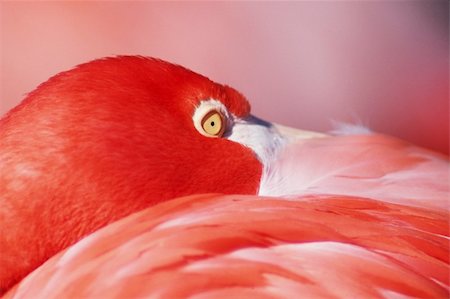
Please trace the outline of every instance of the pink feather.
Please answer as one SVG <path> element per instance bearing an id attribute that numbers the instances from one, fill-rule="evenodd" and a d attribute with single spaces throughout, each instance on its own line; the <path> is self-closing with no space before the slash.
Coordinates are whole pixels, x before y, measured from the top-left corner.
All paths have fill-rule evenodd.
<path id="1" fill-rule="evenodd" d="M 448 213 L 348 196 L 302 196 L 290 201 L 280 198 L 268 198 L 249 196 L 196 195 L 177 199 L 144 210 L 101 229 L 54 257 L 26 278 L 3 298 L 176 298 L 294 298 L 301 297 L 378 298 L 448 298 Z"/>

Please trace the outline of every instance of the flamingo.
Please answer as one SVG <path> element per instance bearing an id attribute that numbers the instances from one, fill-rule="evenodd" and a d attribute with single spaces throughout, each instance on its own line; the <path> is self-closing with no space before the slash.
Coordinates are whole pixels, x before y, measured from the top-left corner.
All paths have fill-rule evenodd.
<path id="1" fill-rule="evenodd" d="M 185 68 L 156 59 L 136 56 L 120 56 L 92 61 L 57 75 L 41 85 L 0 121 L 0 220 L 1 225 L 0 288 L 6 293 L 2 298 L 229 298 L 292 298 L 303 297 L 344 298 L 443 298 L 449 297 L 448 222 L 448 157 L 394 138 L 357 129 L 353 135 L 331 135 L 288 128 L 264 121 L 250 114 L 250 106 L 245 97 L 231 87 L 216 83 Z"/>

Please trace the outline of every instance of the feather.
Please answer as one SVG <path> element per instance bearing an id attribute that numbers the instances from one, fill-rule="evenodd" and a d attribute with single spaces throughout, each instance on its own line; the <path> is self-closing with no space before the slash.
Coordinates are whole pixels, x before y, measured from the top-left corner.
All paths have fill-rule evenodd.
<path id="1" fill-rule="evenodd" d="M 259 194 L 265 196 L 296 196 L 306 194 L 332 194 L 358 196 L 390 202 L 434 209 L 448 209 L 449 181 L 449 170 L 448 157 L 412 145 L 392 137 L 378 134 L 370 135 L 332 136 L 302 140 L 287 146 L 273 162 L 266 166 L 260 187 Z"/>
<path id="2" fill-rule="evenodd" d="M 449 279 L 448 254 L 448 213 L 387 203 L 370 199 L 346 196 L 302 196 L 290 201 L 279 198 L 264 198 L 253 196 L 196 195 L 177 199 L 154 206 L 118 221 L 90 235 L 51 259 L 2 298 L 40 298 L 222 298 L 226 297 L 265 298 L 323 297 L 342 298 L 417 298 L 445 298 L 449 296 L 447 283 Z"/>

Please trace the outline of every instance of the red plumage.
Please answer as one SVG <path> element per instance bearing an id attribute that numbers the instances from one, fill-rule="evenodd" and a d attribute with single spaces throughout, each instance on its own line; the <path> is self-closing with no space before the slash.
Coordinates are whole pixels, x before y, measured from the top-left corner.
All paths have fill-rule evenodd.
<path id="1" fill-rule="evenodd" d="M 3 298 L 122 298 L 126 297 L 197 298 L 237 297 L 254 298 L 334 297 L 343 298 L 437 298 L 449 296 L 448 158 L 389 137 L 375 134 L 364 136 L 328 136 L 305 133 L 297 140 L 285 139 L 271 124 L 249 117 L 250 106 L 244 97 L 236 91 L 183 68 L 163 61 L 141 57 L 119 57 L 94 61 L 55 76 L 40 86 L 0 121 L 0 249 L 0 289 L 7 290 L 33 270 L 47 261 L 7 293 Z M 223 138 L 210 138 L 200 133 L 193 123 L 197 107 L 210 99 L 214 105 L 223 105 L 233 119 Z M 259 128 L 253 136 L 246 126 Z M 245 194 L 251 195 L 219 195 L 202 193 Z M 258 192 L 274 198 L 255 196 Z"/>
<path id="2" fill-rule="evenodd" d="M 223 139 L 211 139 L 202 137 L 192 125 L 192 115 L 196 106 L 202 99 L 215 98 L 226 104 L 229 110 L 242 117 L 249 113 L 249 103 L 235 90 L 215 83 L 181 67 L 157 60 L 138 57 L 120 57 L 94 61 L 58 75 L 41 85 L 25 99 L 23 103 L 8 114 L 0 123 L 0 192 L 1 196 L 0 221 L 2 225 L 0 265 L 0 289 L 6 289 L 55 253 L 87 234 L 110 222 L 155 203 L 188 194 L 215 192 L 253 194 L 257 192 L 262 166 L 251 151 L 236 143 Z"/>
<path id="3" fill-rule="evenodd" d="M 444 298 L 448 296 L 448 214 L 376 201 L 365 198 L 342 196 L 308 196 L 292 199 L 239 196 L 199 195 L 177 199 L 149 208 L 110 225 L 86 238 L 47 262 L 4 298 L 164 298 L 235 298 L 294 298 L 298 297 L 359 298 L 401 297 L 428 298 Z"/>

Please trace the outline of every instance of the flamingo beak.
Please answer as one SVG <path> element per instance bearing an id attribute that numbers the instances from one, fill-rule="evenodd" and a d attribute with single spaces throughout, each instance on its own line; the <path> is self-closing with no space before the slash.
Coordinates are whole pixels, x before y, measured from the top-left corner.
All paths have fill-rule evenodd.
<path id="1" fill-rule="evenodd" d="M 276 132 L 277 132 L 289 143 L 305 139 L 319 138 L 328 136 L 326 134 L 318 132 L 303 130 L 298 129 L 281 125 L 280 124 L 272 123 L 272 126 Z"/>
<path id="2" fill-rule="evenodd" d="M 252 115 L 251 115 L 243 119 L 235 119 L 232 125 L 232 129 L 223 136 L 232 141 L 237 142 L 252 149 L 263 164 L 273 159 L 276 155 L 279 149 L 283 148 L 287 144 L 306 139 L 325 137 L 326 135 L 321 133 L 296 129 L 268 122 Z"/>

